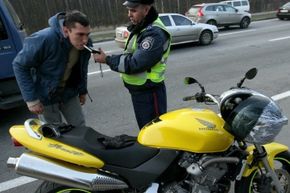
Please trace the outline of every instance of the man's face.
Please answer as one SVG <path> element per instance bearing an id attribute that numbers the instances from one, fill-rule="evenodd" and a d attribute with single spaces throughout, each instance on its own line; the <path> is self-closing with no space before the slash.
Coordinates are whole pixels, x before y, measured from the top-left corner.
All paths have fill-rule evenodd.
<path id="1" fill-rule="evenodd" d="M 88 41 L 91 30 L 90 26 L 86 26 L 86 27 L 80 24 L 81 23 L 76 23 L 74 27 L 72 28 L 68 28 L 64 26 L 63 30 L 65 35 L 65 36 L 69 38 L 70 42 L 76 49 L 80 50 L 84 49 L 83 45 L 86 45 Z"/>
<path id="2" fill-rule="evenodd" d="M 128 11 L 128 16 L 131 22 L 135 25 L 140 23 L 145 17 L 148 13 L 150 9 L 150 5 L 143 5 L 141 4 L 134 8 L 131 8 L 127 7 Z"/>

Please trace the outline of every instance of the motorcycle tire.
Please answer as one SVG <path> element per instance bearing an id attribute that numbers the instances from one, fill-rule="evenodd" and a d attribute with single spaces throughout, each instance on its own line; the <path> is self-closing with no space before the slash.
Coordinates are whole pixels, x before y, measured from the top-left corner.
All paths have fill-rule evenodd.
<path id="1" fill-rule="evenodd" d="M 119 190 L 115 191 L 104 191 L 100 192 L 94 191 L 94 192 L 82 189 L 70 187 L 58 184 L 51 182 L 44 181 L 38 188 L 35 193 L 119 193 L 123 192 Z"/>
<path id="2" fill-rule="evenodd" d="M 276 193 L 276 191 L 271 186 L 269 182 L 265 182 L 265 180 L 263 184 L 261 182 L 263 181 L 260 174 L 259 170 L 255 170 L 251 175 L 247 177 L 243 177 L 240 181 L 236 181 L 235 188 L 235 193 L 262 193 L 267 192 L 272 193 Z M 290 193 L 290 154 L 287 150 L 287 152 L 283 152 L 279 154 L 278 154 L 274 157 L 274 161 L 275 171 L 278 176 L 280 182 L 284 191 L 284 193 Z"/>

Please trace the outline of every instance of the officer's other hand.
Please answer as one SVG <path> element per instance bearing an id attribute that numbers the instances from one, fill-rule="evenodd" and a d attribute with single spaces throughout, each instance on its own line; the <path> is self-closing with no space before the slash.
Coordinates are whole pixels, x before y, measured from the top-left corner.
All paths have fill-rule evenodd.
<path id="1" fill-rule="evenodd" d="M 44 110 L 43 104 L 40 102 L 36 104 L 28 107 L 30 112 L 37 114 L 42 114 Z"/>
<path id="2" fill-rule="evenodd" d="M 79 96 L 80 104 L 83 105 L 86 103 L 86 94 L 82 95 Z"/>
<path id="3" fill-rule="evenodd" d="M 106 55 L 102 49 L 100 48 L 99 47 L 100 54 L 93 54 L 94 58 L 95 61 L 101 63 L 106 63 Z"/>

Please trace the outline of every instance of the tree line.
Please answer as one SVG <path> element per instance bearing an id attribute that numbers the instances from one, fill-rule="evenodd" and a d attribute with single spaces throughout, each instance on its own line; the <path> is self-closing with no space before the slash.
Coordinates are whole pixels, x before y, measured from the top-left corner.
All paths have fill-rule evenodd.
<path id="1" fill-rule="evenodd" d="M 57 13 L 63 11 L 75 9 L 82 11 L 89 17 L 92 28 L 98 29 L 107 28 L 114 28 L 117 26 L 128 23 L 127 12 L 123 4 L 124 0 L 10 0 L 10 2 L 16 11 L 25 27 L 28 34 L 48 26 L 48 18 Z M 202 3 L 218 2 L 220 0 L 155 0 L 155 6 L 160 13 L 169 12 L 174 12 L 184 14 L 193 4 Z M 250 0 L 251 9 L 250 12 L 254 13 L 259 12 L 276 10 L 280 6 L 288 0 Z"/>

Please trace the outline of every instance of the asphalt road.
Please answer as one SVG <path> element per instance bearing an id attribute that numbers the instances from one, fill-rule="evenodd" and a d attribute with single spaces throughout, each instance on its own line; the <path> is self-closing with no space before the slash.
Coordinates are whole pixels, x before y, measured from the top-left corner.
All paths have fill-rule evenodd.
<path id="1" fill-rule="evenodd" d="M 187 86 L 183 84 L 184 77 L 191 76 L 197 79 L 204 85 L 207 92 L 218 94 L 236 84 L 247 70 L 253 67 L 258 68 L 258 75 L 254 80 L 246 81 L 245 85 L 269 96 L 274 96 L 282 108 L 285 115 L 290 118 L 290 96 L 289 92 L 290 88 L 289 84 L 290 80 L 290 56 L 289 52 L 290 48 L 290 21 L 282 21 L 275 19 L 252 23 L 248 29 L 241 30 L 237 28 L 233 28 L 226 30 L 221 29 L 219 37 L 210 46 L 201 46 L 189 44 L 173 47 L 168 63 L 167 78 L 166 82 L 168 94 L 168 108 L 171 110 L 189 106 L 196 107 L 200 106 L 200 104 L 181 101 L 183 97 L 194 93 L 200 90 L 195 86 Z M 138 130 L 134 116 L 129 93 L 123 86 L 118 74 L 109 70 L 106 66 L 103 66 L 103 78 L 99 71 L 99 65 L 92 62 L 89 71 L 89 92 L 93 100 L 92 103 L 88 100 L 84 108 L 87 121 L 87 125 L 92 127 L 97 130 L 111 136 L 125 133 L 132 135 L 138 135 Z M 17 148 L 13 147 L 8 132 L 9 126 L 17 124 L 23 124 L 24 120 L 32 117 L 25 107 L 0 112 L 0 127 L 1 131 L 0 138 L 0 145 L 1 149 L 0 160 L 0 192 L 9 193 L 33 193 L 40 181 L 34 181 L 28 178 L 22 178 L 6 167 L 6 162 L 9 156 L 18 156 L 25 150 L 22 148 Z M 95 47 L 101 47 L 109 53 L 120 53 L 121 49 L 117 48 L 114 42 L 110 41 L 96 44 Z M 277 137 L 277 141 L 290 146 L 289 139 L 290 135 L 288 124 Z"/>

